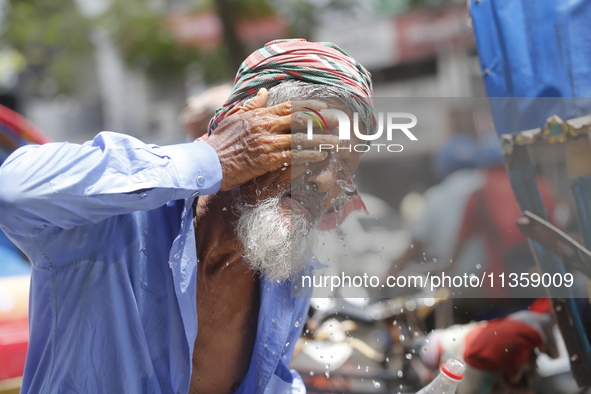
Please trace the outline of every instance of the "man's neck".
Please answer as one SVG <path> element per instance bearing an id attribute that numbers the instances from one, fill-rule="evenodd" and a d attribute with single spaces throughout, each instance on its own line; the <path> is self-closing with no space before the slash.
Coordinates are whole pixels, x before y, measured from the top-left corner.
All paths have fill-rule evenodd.
<path id="1" fill-rule="evenodd" d="M 232 201 L 237 197 L 230 192 L 200 197 L 197 206 L 195 233 L 199 261 L 197 275 L 197 305 L 198 330 L 192 361 L 193 366 L 190 393 L 217 393 L 230 394 L 238 388 L 246 375 L 252 356 L 257 330 L 260 299 L 260 287 L 259 278 L 244 261 L 240 253 L 240 243 L 237 238 L 234 228 L 237 218 L 232 209 Z M 216 362 L 212 362 L 211 356 L 215 354 Z"/>
<path id="2" fill-rule="evenodd" d="M 204 196 L 199 198 L 196 208 L 195 229 L 198 258 L 201 266 L 205 265 L 206 273 L 213 273 L 222 269 L 243 263 L 240 251 L 241 245 L 236 235 L 234 226 L 238 218 L 234 213 L 232 207 L 236 192 L 227 192 L 214 195 Z"/>

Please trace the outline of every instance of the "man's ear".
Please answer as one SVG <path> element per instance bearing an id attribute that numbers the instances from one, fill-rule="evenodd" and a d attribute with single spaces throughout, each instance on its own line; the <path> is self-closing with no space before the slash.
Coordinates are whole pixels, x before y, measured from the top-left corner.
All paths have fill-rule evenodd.
<path id="1" fill-rule="evenodd" d="M 240 114 L 256 109 L 260 108 L 264 108 L 267 106 L 268 96 L 268 92 L 266 88 L 261 88 L 258 92 L 256 96 L 252 98 L 245 101 L 243 105 L 232 108 L 226 115 L 226 118 L 232 115 L 236 114 Z"/>

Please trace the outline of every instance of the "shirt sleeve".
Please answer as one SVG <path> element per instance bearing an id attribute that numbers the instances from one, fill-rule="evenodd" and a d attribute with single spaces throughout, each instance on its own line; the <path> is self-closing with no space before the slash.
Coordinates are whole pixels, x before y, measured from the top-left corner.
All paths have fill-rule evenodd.
<path id="1" fill-rule="evenodd" d="M 131 136 L 103 131 L 90 141 L 81 145 L 69 143 L 50 143 L 43 145 L 31 145 L 18 149 L 8 158 L 0 169 L 0 227 L 10 232 L 21 235 L 35 235 L 49 227 L 68 229 L 78 226 L 98 222 L 109 217 L 141 210 L 146 211 L 158 208 L 169 201 L 188 198 L 217 192 L 221 184 L 222 175 L 220 162 L 215 151 L 205 141 L 166 146 L 148 145 Z"/>

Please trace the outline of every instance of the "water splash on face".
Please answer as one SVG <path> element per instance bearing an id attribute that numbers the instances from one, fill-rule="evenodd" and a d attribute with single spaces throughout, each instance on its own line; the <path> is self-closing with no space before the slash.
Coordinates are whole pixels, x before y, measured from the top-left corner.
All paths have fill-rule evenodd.
<path id="1" fill-rule="evenodd" d="M 356 189 L 355 185 L 351 184 L 344 180 L 336 180 L 336 182 L 339 187 L 347 192 L 352 193 L 356 191 Z"/>

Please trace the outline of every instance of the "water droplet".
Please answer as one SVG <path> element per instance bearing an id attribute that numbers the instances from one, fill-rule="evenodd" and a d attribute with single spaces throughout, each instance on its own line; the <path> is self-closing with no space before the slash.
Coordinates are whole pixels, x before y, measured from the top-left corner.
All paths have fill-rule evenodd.
<path id="1" fill-rule="evenodd" d="M 481 269 L 481 264 L 476 264 L 476 266 L 474 266 L 478 269 Z"/>
<path id="2" fill-rule="evenodd" d="M 228 208 L 224 207 L 223 206 L 222 211 L 227 211 L 227 209 Z"/>
<path id="3" fill-rule="evenodd" d="M 369 372 L 369 366 L 366 366 L 365 368 L 365 372 Z"/>
<path id="4" fill-rule="evenodd" d="M 297 320 L 294 324 L 294 325 L 296 328 L 300 327 L 300 322 L 298 321 Z"/>
<path id="5" fill-rule="evenodd" d="M 380 388 L 381 386 L 381 384 L 379 382 L 375 381 L 372 380 L 373 384 L 375 388 Z"/>
<path id="6" fill-rule="evenodd" d="M 177 252 L 173 257 L 176 259 L 180 258 L 180 252 Z"/>
<path id="7" fill-rule="evenodd" d="M 348 192 L 354 192 L 356 189 L 357 188 L 353 185 L 346 182 L 348 181 L 342 180 L 337 180 L 336 182 L 341 188 L 342 189 Z"/>
<path id="8" fill-rule="evenodd" d="M 397 376 L 400 378 L 404 377 L 403 376 L 403 372 L 404 371 L 400 370 L 397 372 Z"/>
<path id="9" fill-rule="evenodd" d="M 405 355 L 406 359 L 411 360 L 412 358 L 412 354 L 410 353 L 408 353 Z"/>
<path id="10" fill-rule="evenodd" d="M 357 369 L 360 370 L 361 368 L 360 364 L 358 364 Z"/>
<path id="11" fill-rule="evenodd" d="M 284 163 L 284 165 L 286 168 L 289 164 L 288 163 Z"/>
<path id="12" fill-rule="evenodd" d="M 286 167 L 282 167 L 281 170 L 284 171 L 286 170 Z"/>
<path id="13" fill-rule="evenodd" d="M 282 157 L 287 157 L 286 153 L 284 153 L 283 152 Z"/>
<path id="14" fill-rule="evenodd" d="M 306 169 L 306 174 L 310 174 L 313 172 L 309 169 Z"/>
<path id="15" fill-rule="evenodd" d="M 331 372 L 327 371 L 325 373 L 326 378 L 330 378 L 330 373 Z"/>
<path id="16" fill-rule="evenodd" d="M 310 376 L 314 376 L 315 374 L 315 372 L 314 371 L 310 371 L 309 375 L 310 373 Z"/>
<path id="17" fill-rule="evenodd" d="M 404 341 L 405 339 L 405 337 L 402 333 L 399 337 L 400 341 Z"/>
<path id="18" fill-rule="evenodd" d="M 302 149 L 302 146 L 301 145 L 297 145 L 297 149 L 300 150 Z"/>
<path id="19" fill-rule="evenodd" d="M 285 345 L 285 347 L 288 347 L 290 343 L 291 342 L 287 342 Z"/>

